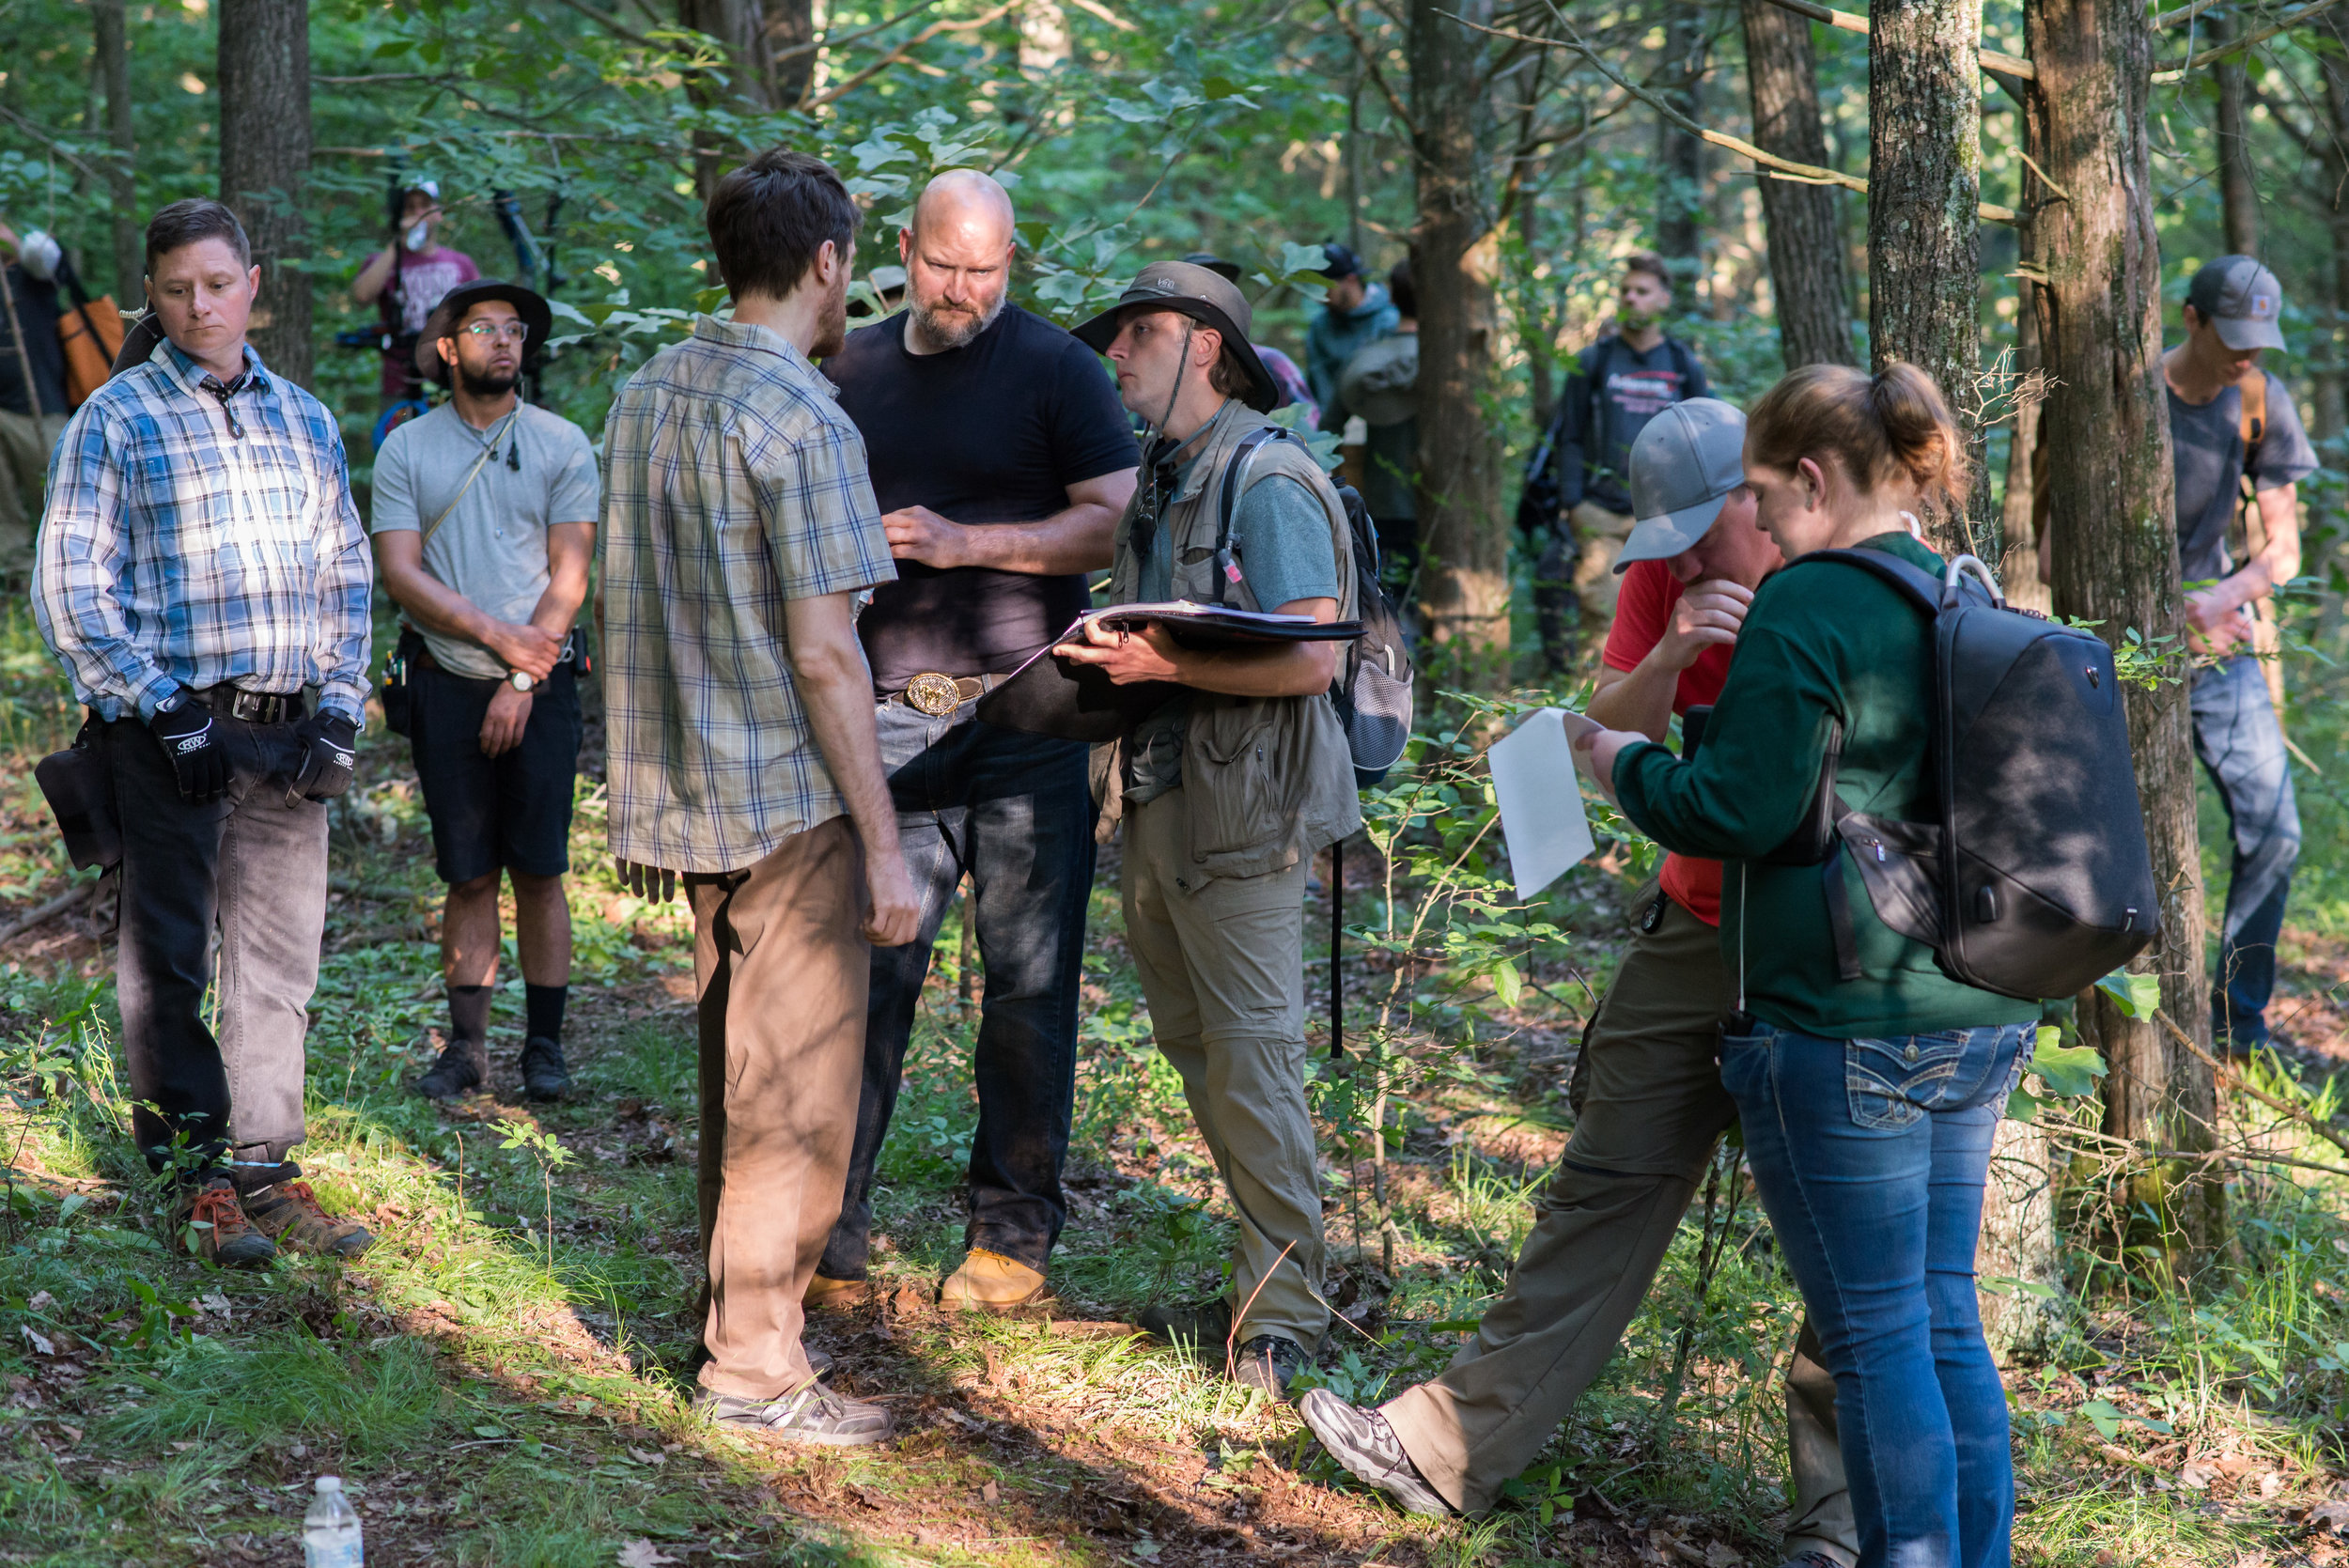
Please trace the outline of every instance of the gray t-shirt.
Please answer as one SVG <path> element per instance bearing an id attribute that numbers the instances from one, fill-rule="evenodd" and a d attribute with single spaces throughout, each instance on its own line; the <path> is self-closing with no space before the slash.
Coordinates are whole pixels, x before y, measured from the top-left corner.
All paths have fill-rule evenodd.
<path id="1" fill-rule="evenodd" d="M 599 517 L 600 489 L 596 460 L 584 431 L 558 415 L 526 403 L 486 431 L 474 429 L 448 401 L 394 429 L 378 457 L 374 467 L 373 532 L 421 531 L 446 508 L 448 514 L 423 547 L 427 572 L 491 616 L 515 624 L 527 622 L 550 581 L 546 530 L 556 523 L 592 523 Z M 402 623 L 420 630 L 435 662 L 451 673 L 497 679 L 507 673 L 501 660 L 478 644 L 425 630 L 403 613 Z M 465 480 L 487 447 L 494 447 L 468 488 Z"/>
<path id="2" fill-rule="evenodd" d="M 1243 574 L 1259 608 L 1269 611 L 1302 598 L 1341 598 L 1330 525 L 1322 501 L 1303 483 L 1285 475 L 1272 474 L 1249 485 L 1233 510 L 1233 544 Z M 1179 786 L 1189 697 L 1174 697 L 1138 726 L 1129 746 L 1130 770 L 1128 800 L 1138 805 Z M 1142 601 L 1161 601 L 1173 598 L 1172 531 L 1157 530 L 1151 558 L 1143 564 L 1138 588 Z M 1188 479 L 1188 468 L 1170 489 L 1178 494 Z"/>
<path id="3" fill-rule="evenodd" d="M 2217 581 L 2235 568 L 2227 548 L 2230 523 L 2239 493 L 2245 456 L 2241 434 L 2241 393 L 2231 384 L 2207 404 L 2189 404 L 2170 389 L 2167 395 L 2173 450 L 2176 520 L 2180 538 L 2182 582 L 2189 584 Z M 2265 428 L 2252 478 L 2256 490 L 2264 491 L 2295 483 L 2320 466 L 2284 384 L 2271 373 L 2266 376 Z"/>

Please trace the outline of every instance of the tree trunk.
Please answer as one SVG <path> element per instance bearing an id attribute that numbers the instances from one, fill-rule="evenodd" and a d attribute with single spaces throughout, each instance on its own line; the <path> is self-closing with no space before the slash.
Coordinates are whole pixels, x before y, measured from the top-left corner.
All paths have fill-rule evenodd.
<path id="1" fill-rule="evenodd" d="M 2349 427 L 2349 21 L 2336 8 L 2315 23 L 2329 33 L 2334 46 L 2315 54 L 2324 79 L 2332 155 L 2322 164 L 2323 194 L 2327 215 L 2331 259 L 2329 314 L 2323 338 L 2325 349 L 2312 365 L 2315 385 L 2313 433 L 2326 462 L 2339 466 L 2338 442 Z M 2337 540 L 2326 558 L 2313 559 L 2302 569 L 2328 582 L 2322 591 L 2316 640 L 2323 646 L 2336 645 L 2343 621 L 2342 597 L 2329 587 L 2331 562 L 2340 558 L 2343 548 Z"/>
<path id="2" fill-rule="evenodd" d="M 1936 380 L 1960 421 L 1973 474 L 1980 474 L 1983 451 L 1978 318 L 1981 80 L 1979 64 L 1980 0 L 1876 0 L 1871 8 L 1869 246 L 1872 355 L 1877 370 L 1897 360 L 1915 364 Z M 1983 486 L 1968 516 L 1934 515 L 1923 520 L 1934 547 L 1946 555 L 1963 551 L 1996 560 L 1996 526 Z"/>
<path id="3" fill-rule="evenodd" d="M 817 52 L 811 47 L 816 36 L 813 0 L 764 0 L 764 31 L 770 101 L 778 108 L 796 108 L 803 100 L 814 78 Z M 1057 36 L 1060 50 L 1054 64 L 1067 56 L 1066 23 L 1057 4 L 1031 8 L 1040 14 L 1039 33 Z"/>
<path id="4" fill-rule="evenodd" d="M 1492 119 L 1480 36 L 1460 25 L 1447 11 L 1481 23 L 1490 20 L 1491 0 L 1412 0 L 1409 12 L 1410 83 L 1417 210 L 1411 250 L 1420 310 L 1418 516 L 1423 560 L 1420 577 L 1423 623 L 1473 680 L 1497 676 L 1504 670 L 1509 642 L 1508 531 L 1501 502 L 1501 451 L 1482 408 L 1492 388 L 1498 335 L 1498 240 L 1485 172 Z"/>
<path id="5" fill-rule="evenodd" d="M 679 26 L 709 37 L 725 54 L 723 71 L 697 70 L 686 76 L 689 100 L 698 108 L 726 108 L 739 113 L 762 114 L 773 110 L 771 60 L 760 0 L 677 0 Z M 708 130 L 694 132 L 695 183 L 705 202 L 711 196 L 719 180 L 741 161 L 741 149 Z M 803 57 L 812 69 L 813 55 Z"/>
<path id="6" fill-rule="evenodd" d="M 1851 329 L 1850 292 L 1838 225 L 1836 188 L 1765 178 L 1759 182 L 1766 226 L 1771 287 L 1784 364 L 1788 369 L 1813 363 L 1859 364 Z M 1821 117 L 1810 21 L 1767 0 L 1742 0 L 1754 143 L 1765 150 L 1794 161 L 1823 166 L 1829 161 Z"/>
<path id="7" fill-rule="evenodd" d="M 2011 604 L 2044 613 L 2051 609 L 2049 586 L 2041 581 L 2033 501 L 2042 427 L 2040 404 L 2027 394 L 2034 374 L 2043 365 L 2035 286 L 2028 278 L 2019 280 L 2014 371 L 2017 390 L 2001 509 L 2002 558 L 1998 567 L 2001 589 Z M 2027 235 L 2021 251 L 2026 259 L 2034 254 Z"/>
<path id="8" fill-rule="evenodd" d="M 2225 56 L 2213 65 L 2218 91 L 2217 137 L 2225 245 L 2229 253 L 2256 256 L 2260 246 L 2260 211 L 2249 151 L 2247 109 L 2248 87 L 2244 54 Z M 2224 42 L 2234 30 L 2222 11 L 2207 18 L 2213 43 Z"/>
<path id="9" fill-rule="evenodd" d="M 137 308 L 143 300 L 144 248 L 135 188 L 136 144 L 130 90 L 125 0 L 95 0 L 92 10 L 95 51 L 105 85 L 109 136 L 114 156 L 108 171 L 116 301 L 123 308 Z"/>
<path id="10" fill-rule="evenodd" d="M 237 212 L 247 232 L 262 277 L 248 340 L 272 372 L 306 388 L 313 373 L 311 275 L 297 265 L 306 257 L 305 187 L 312 145 L 308 8 L 303 0 L 222 0 L 218 10 L 217 75 L 220 96 L 220 199 Z"/>
<path id="11" fill-rule="evenodd" d="M 2053 605 L 2059 613 L 2098 621 L 2110 641 L 2132 629 L 2153 640 L 2183 633 L 2171 458 L 2163 377 L 2160 267 L 2150 176 L 2147 116 L 2153 45 L 2144 7 L 2127 0 L 2025 0 L 2026 34 L 2037 74 L 2028 111 L 2039 117 L 2033 139 L 2056 190 L 2034 215 L 2039 263 L 2048 280 L 2039 299 L 2043 358 L 2055 388 L 2043 409 L 2046 450 L 2063 455 L 2048 474 L 2053 528 Z M 2181 681 L 2124 692 L 2155 881 L 2165 892 L 2159 941 L 2134 967 L 2160 975 L 2164 1010 L 2200 1040 L 2208 1040 L 2209 992 L 2187 687 Z M 2080 1006 L 2081 1034 L 2107 1055 L 2107 1129 L 2116 1136 L 2191 1151 L 2209 1147 L 2217 1102 L 2211 1074 L 2152 1022 L 2128 1019 L 2092 989 Z M 2131 1195 L 2179 1223 L 2195 1248 L 2214 1247 L 2224 1234 L 2224 1188 L 2208 1178 L 2166 1186 L 2161 1172 L 2147 1171 Z"/>
<path id="12" fill-rule="evenodd" d="M 2046 1133 L 2035 1123 L 2008 1118 L 1998 1125 L 1984 1192 L 1984 1203 L 1976 1261 L 1977 1277 L 1985 1284 L 1978 1296 L 1985 1338 L 1996 1358 L 2003 1365 L 2030 1357 L 2047 1347 L 2062 1319 L 2056 1297 L 2020 1287 L 2031 1285 L 2061 1288 L 2062 1278 L 2053 1194 L 2055 1165 Z"/>
<path id="13" fill-rule="evenodd" d="M 1702 274 L 1701 247 L 1703 206 L 1703 144 L 1701 138 L 1658 116 L 1657 124 L 1657 250 L 1671 263 L 1681 309 L 1695 309 Z M 1690 0 L 1680 0 L 1667 23 L 1664 55 L 1656 84 L 1658 94 L 1695 123 L 1705 123 L 1700 94 L 1706 63 L 1706 19 L 1703 9 Z"/>

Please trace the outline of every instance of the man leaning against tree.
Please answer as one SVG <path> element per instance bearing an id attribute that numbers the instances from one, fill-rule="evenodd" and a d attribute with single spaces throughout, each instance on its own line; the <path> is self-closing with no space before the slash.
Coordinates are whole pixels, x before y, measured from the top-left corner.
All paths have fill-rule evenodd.
<path id="1" fill-rule="evenodd" d="M 284 1250 L 353 1257 L 372 1241 L 365 1228 L 323 1212 L 288 1152 L 303 1140 L 306 1013 L 317 977 L 328 893 L 328 800 L 349 788 L 366 685 L 373 576 L 335 421 L 312 396 L 270 373 L 245 341 L 260 274 L 239 220 L 220 203 L 192 198 L 161 209 L 146 230 L 147 289 L 164 335 L 148 359 L 114 378 L 75 413 L 57 454 L 38 551 L 33 598 L 37 622 L 91 713 L 84 737 L 102 760 L 118 809 L 123 850 L 117 984 L 136 1143 L 154 1170 L 174 1172 L 179 1222 L 201 1255 L 226 1265 L 258 1266 Z"/>
<path id="2" fill-rule="evenodd" d="M 854 334 L 824 368 L 864 440 L 899 581 L 880 586 L 857 626 L 874 673 L 875 713 L 906 856 L 923 903 L 920 935 L 905 947 L 874 949 L 858 1129 L 842 1212 L 811 1290 L 811 1303 L 848 1295 L 867 1274 L 876 1161 L 889 1126 L 933 942 L 957 886 L 965 877 L 986 980 L 972 1063 L 980 1114 L 968 1166 L 966 1256 L 941 1289 L 948 1309 L 1007 1310 L 1045 1296 L 1047 1262 L 1066 1217 L 1059 1178 L 1070 1136 L 1084 923 L 1096 859 L 1084 744 L 1002 729 L 974 717 L 979 696 L 1065 631 L 1089 602 L 1085 573 L 1110 566 L 1115 520 L 1133 489 L 1138 453 L 1131 427 L 1096 355 L 1059 327 L 1007 302 L 1016 241 L 1012 203 L 991 177 L 963 169 L 940 175 L 926 189 L 898 241 L 908 275 L 908 309 Z"/>
<path id="3" fill-rule="evenodd" d="M 706 1267 L 698 1407 L 715 1421 L 801 1444 L 853 1445 L 883 1441 L 891 1426 L 885 1407 L 836 1396 L 818 1381 L 801 1343 L 802 1299 L 839 1210 L 856 1117 L 872 943 L 897 946 L 916 935 L 921 909 L 903 859 L 874 726 L 871 676 L 854 629 L 857 597 L 894 575 L 860 437 L 811 361 L 841 348 L 859 211 L 833 169 L 814 157 L 772 148 L 719 180 L 706 215 L 716 268 L 733 298 L 733 318 L 697 318 L 691 337 L 650 357 L 616 397 L 606 426 L 607 480 L 602 589 L 610 844 L 625 882 L 645 896 L 665 901 L 681 876 L 694 921 L 700 1062 L 699 1212 Z"/>

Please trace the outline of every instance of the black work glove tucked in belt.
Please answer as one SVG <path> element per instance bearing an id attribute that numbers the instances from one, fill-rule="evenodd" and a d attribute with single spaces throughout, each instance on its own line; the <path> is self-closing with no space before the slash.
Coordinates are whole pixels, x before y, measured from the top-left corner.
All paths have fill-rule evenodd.
<path id="1" fill-rule="evenodd" d="M 320 802 L 344 793 L 353 781 L 355 758 L 353 750 L 357 725 L 350 720 L 334 712 L 320 711 L 300 722 L 295 735 L 303 748 L 303 759 L 287 793 L 289 807 L 300 798 Z"/>
<path id="2" fill-rule="evenodd" d="M 226 793 L 230 780 L 230 769 L 211 711 L 182 687 L 161 704 L 148 725 L 160 742 L 174 769 L 178 789 L 183 798 L 197 804 L 216 800 Z"/>

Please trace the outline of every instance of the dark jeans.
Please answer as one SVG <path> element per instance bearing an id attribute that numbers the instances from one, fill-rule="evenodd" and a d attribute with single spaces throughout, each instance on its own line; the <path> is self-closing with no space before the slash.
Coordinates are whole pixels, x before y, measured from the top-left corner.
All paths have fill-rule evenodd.
<path id="1" fill-rule="evenodd" d="M 938 719 L 896 704 L 883 704 L 877 710 L 880 755 L 891 783 L 905 859 L 924 902 L 920 934 L 908 946 L 873 949 L 861 1098 L 843 1207 L 817 1272 L 835 1280 L 861 1280 L 867 1274 L 875 1165 L 894 1111 L 915 1013 L 942 916 L 963 874 L 971 875 L 976 941 L 986 970 L 981 1019 L 972 1057 L 980 1116 L 968 1172 L 970 1210 L 965 1242 L 1042 1269 L 1066 1218 L 1059 1179 L 1072 1124 L 1079 986 L 1085 912 L 1095 867 L 1094 817 L 1083 744 L 1020 734 L 977 722 L 969 704 Z"/>
<path id="2" fill-rule="evenodd" d="M 99 726 L 124 833 L 117 987 L 137 1145 L 160 1170 L 176 1131 L 215 1169 L 232 1147 L 240 1165 L 273 1165 L 303 1137 L 306 1011 L 317 979 L 328 887 L 328 808 L 316 801 L 285 804 L 286 780 L 302 761 L 293 723 L 254 724 L 223 715 L 213 721 L 234 771 L 226 797 L 199 806 L 179 795 L 173 768 L 151 731 L 136 719 Z M 206 1024 L 204 998 L 216 977 L 218 1035 Z"/>
<path id="3" fill-rule="evenodd" d="M 1757 1189 L 1807 1304 L 1837 1386 L 1837 1423 L 1859 1530 L 1860 1568 L 2004 1568 L 2010 1561 L 2014 1492 L 2005 1392 L 1982 1334 L 1974 1271 L 1984 1184 L 1996 1128 L 2035 1032 L 2030 1023 L 1845 1042 L 1759 1023 L 1722 1041 L 1721 1080 L 1737 1105 Z"/>
<path id="4" fill-rule="evenodd" d="M 2288 755 L 2259 659 L 2242 656 L 2194 673 L 2190 701 L 2196 752 L 2210 775 L 2229 816 L 2233 841 L 2232 869 L 2213 1002 L 2213 1038 L 2238 1049 L 2256 1048 L 2269 1038 L 2264 1011 L 2273 991 L 2278 940 L 2301 834 Z"/>

